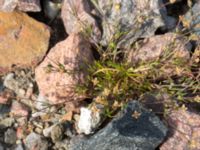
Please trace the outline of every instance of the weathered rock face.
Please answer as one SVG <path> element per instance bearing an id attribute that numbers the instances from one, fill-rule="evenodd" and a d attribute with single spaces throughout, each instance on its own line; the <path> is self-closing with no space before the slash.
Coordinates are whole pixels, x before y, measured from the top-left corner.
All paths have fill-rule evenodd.
<path id="1" fill-rule="evenodd" d="M 174 57 L 178 58 L 182 58 L 186 61 L 188 61 L 190 57 L 189 49 L 189 45 L 188 47 L 186 46 L 187 42 L 187 41 L 180 37 L 176 34 L 172 33 L 166 33 L 168 34 L 154 36 L 147 39 L 145 44 L 144 42 L 141 47 L 137 50 L 130 50 L 130 52 L 128 56 L 128 62 L 132 63 L 134 63 L 132 64 L 141 62 L 156 61 L 160 56 L 164 56 L 166 57 L 170 54 Z"/>
<path id="2" fill-rule="evenodd" d="M 190 112 L 186 110 L 179 110 L 171 113 L 168 118 L 168 122 L 170 129 L 170 133 L 167 140 L 160 148 L 160 150 L 186 150 L 184 149 L 191 150 L 196 150 L 200 149 L 200 117 L 199 115 L 194 113 L 195 112 Z"/>
<path id="3" fill-rule="evenodd" d="M 100 38 L 101 34 L 100 31 L 95 20 L 90 14 L 92 10 L 89 4 L 89 1 L 87 0 L 64 0 L 62 9 L 61 16 L 63 20 L 66 31 L 69 34 L 73 33 L 77 33 L 81 31 L 86 31 L 88 35 L 86 36 L 91 36 L 94 41 L 99 41 L 101 37 Z M 92 31 L 91 32 L 91 33 L 88 32 Z"/>
<path id="4" fill-rule="evenodd" d="M 15 10 L 16 9 L 26 12 L 37 12 L 41 11 L 40 0 L 1 0 L 0 3 L 0 11 L 11 12 Z"/>
<path id="5" fill-rule="evenodd" d="M 85 79 L 85 75 L 87 74 L 87 66 L 92 63 L 93 57 L 90 46 L 89 42 L 85 39 L 83 35 L 79 34 L 71 34 L 67 39 L 59 43 L 54 47 L 50 51 L 42 63 L 35 69 L 36 80 L 39 88 L 40 94 L 48 98 L 50 102 L 55 104 L 61 102 L 66 102 L 71 100 L 75 100 L 82 97 L 75 92 L 75 89 L 78 84 L 84 83 Z"/>
<path id="6" fill-rule="evenodd" d="M 155 36 L 147 39 L 146 42 L 142 43 L 141 47 L 135 50 L 130 50 L 128 54 L 128 63 L 132 64 L 133 65 L 141 63 L 145 64 L 152 63 L 158 63 L 160 72 L 157 72 L 157 77 L 165 77 L 173 75 L 179 75 L 184 74 L 185 70 L 185 69 L 189 64 L 191 44 L 188 41 L 174 33 L 166 33 L 168 34 Z M 145 71 L 142 72 L 145 73 Z"/>
<path id="7" fill-rule="evenodd" d="M 0 12 L 0 40 L 0 73 L 4 73 L 10 70 L 13 66 L 28 67 L 32 67 L 38 63 L 42 59 L 46 52 L 48 47 L 49 40 L 50 34 L 47 26 L 34 20 L 27 15 L 23 13 L 17 12 L 8 13 Z"/>
<path id="8" fill-rule="evenodd" d="M 137 38 L 146 37 L 152 36 L 158 28 L 159 27 L 165 26 L 165 19 L 167 19 L 166 11 L 162 5 L 162 1 L 158 0 L 118 0 L 109 1 L 105 0 L 98 0 L 98 6 L 101 11 L 101 15 L 103 16 L 102 21 L 103 34 L 101 42 L 103 45 L 107 45 L 114 40 L 118 40 L 118 47 L 123 47 L 127 48 L 131 46 L 131 45 Z M 118 37 L 117 36 L 121 35 L 122 36 Z"/>
<path id="9" fill-rule="evenodd" d="M 77 137 L 74 138 L 74 141 L 72 140 L 71 148 L 69 149 L 74 150 L 92 150 L 96 149 L 103 150 L 131 150 L 129 149 L 136 150 L 134 149 L 141 150 L 154 150 L 162 141 L 166 135 L 167 130 L 166 128 L 160 120 L 152 113 L 151 113 L 141 106 L 138 102 L 134 101 L 130 103 L 129 104 L 125 111 L 120 113 L 119 116 L 112 121 L 104 128 L 92 136 L 87 139 L 77 139 Z"/>

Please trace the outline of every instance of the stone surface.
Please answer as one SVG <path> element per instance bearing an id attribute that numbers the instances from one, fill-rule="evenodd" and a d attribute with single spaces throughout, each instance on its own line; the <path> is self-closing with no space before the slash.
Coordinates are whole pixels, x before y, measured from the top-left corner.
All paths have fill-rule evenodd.
<path id="1" fill-rule="evenodd" d="M 176 60 L 178 60 L 182 61 L 182 63 L 178 65 L 182 65 L 187 64 L 190 58 L 190 47 L 187 42 L 189 42 L 176 34 L 172 33 L 166 33 L 168 34 L 154 36 L 149 38 L 143 43 L 142 43 L 141 47 L 135 50 L 133 49 L 130 50 L 128 56 L 128 62 L 131 64 L 144 63 L 156 61 L 163 57 L 162 62 L 168 65 L 172 62 Z M 174 69 L 173 67 L 173 63 L 169 66 L 165 66 L 169 68 L 166 69 L 165 67 L 162 71 L 166 72 L 167 73 L 175 73 L 176 64 Z"/>
<path id="2" fill-rule="evenodd" d="M 21 10 L 19 11 L 29 12 L 27 11 L 32 12 L 36 12 L 41 11 L 40 0 L 1 0 L 0 3 L 0 11 L 11 12 L 15 10 L 16 9 Z"/>
<path id="3" fill-rule="evenodd" d="M 16 101 L 13 101 L 12 104 L 11 108 L 11 112 L 10 113 L 14 116 L 23 117 L 27 117 L 29 114 L 29 109 L 24 105 Z"/>
<path id="4" fill-rule="evenodd" d="M 167 119 L 170 129 L 169 130 L 169 134 L 167 139 L 164 143 L 160 148 L 160 150 L 196 150 L 200 149 L 200 116 L 197 114 L 193 112 L 189 112 L 188 110 L 177 110 L 179 111 L 174 111 L 171 113 L 169 115 Z"/>
<path id="5" fill-rule="evenodd" d="M 63 126 L 60 124 L 58 124 L 54 126 L 53 127 L 51 131 L 51 138 L 54 143 L 57 141 L 61 141 L 63 137 L 64 133 L 63 135 L 64 131 Z"/>
<path id="6" fill-rule="evenodd" d="M 35 75 L 37 83 L 39 88 L 40 94 L 48 99 L 50 103 L 56 104 L 66 102 L 72 100 L 76 101 L 77 99 L 81 100 L 84 96 L 76 93 L 75 88 L 78 84 L 81 84 L 85 82 L 85 76 L 87 73 L 87 66 L 92 63 L 93 57 L 90 46 L 89 42 L 80 34 L 71 34 L 67 39 L 59 43 L 54 47 L 50 51 L 44 60 L 35 70 Z"/>
<path id="7" fill-rule="evenodd" d="M 100 16 L 99 16 L 102 20 L 102 26 L 103 34 L 101 42 L 104 45 L 109 45 L 109 43 L 117 41 L 117 46 L 120 47 L 129 48 L 134 41 L 139 38 L 143 38 L 152 36 L 159 27 L 161 27 L 166 26 L 166 22 L 169 18 L 167 17 L 167 13 L 163 4 L 162 1 L 158 0 L 117 0 L 110 1 L 104 0 L 98 0 L 98 4 L 97 4 L 100 10 Z"/>
<path id="8" fill-rule="evenodd" d="M 118 115 L 118 117 L 112 120 L 106 127 L 102 129 L 92 136 L 88 138 L 83 138 L 79 139 L 76 137 L 72 140 L 70 150 L 92 150 L 96 149 L 107 150 L 136 150 L 134 149 L 141 150 L 154 150 L 163 140 L 166 135 L 167 129 L 159 119 L 152 113 L 151 113 L 144 108 L 136 101 L 131 101 L 128 105 L 126 109 Z"/>
<path id="9" fill-rule="evenodd" d="M 49 39 L 50 35 L 49 30 L 47 26 L 33 19 L 26 14 L 24 13 L 18 12 L 14 12 L 10 13 L 0 12 L 0 40 L 0 73 L 4 73 L 10 70 L 15 66 L 16 67 L 20 66 L 21 67 L 33 67 L 42 59 L 46 52 L 48 47 Z"/>
<path id="10" fill-rule="evenodd" d="M 87 36 L 91 36 L 92 40 L 92 42 L 96 42 L 100 40 L 101 36 L 101 34 L 100 29 L 99 29 L 95 20 L 90 14 L 92 10 L 92 9 L 88 0 L 64 0 L 61 13 L 62 20 L 63 20 L 66 31 L 68 34 L 82 32 L 80 31 L 84 31 L 84 29 L 88 30 L 90 32 L 91 30 L 91 33 L 85 33 L 90 35 Z"/>
<path id="11" fill-rule="evenodd" d="M 196 1 L 198 2 L 192 7 L 192 9 L 187 12 L 185 16 L 184 16 L 186 21 L 190 23 L 188 25 L 187 23 L 185 27 L 190 28 L 191 32 L 197 34 L 199 37 L 200 35 L 200 17 L 199 13 L 200 7 L 200 1 Z"/>
<path id="12" fill-rule="evenodd" d="M 30 90 L 33 90 L 34 87 L 33 86 L 35 82 L 33 78 L 33 75 L 31 71 L 17 70 L 16 72 L 7 74 L 4 78 L 4 83 L 3 81 L 4 86 L 13 91 L 21 98 L 30 98 L 27 96 L 30 96 Z"/>
<path id="13" fill-rule="evenodd" d="M 26 149 L 31 150 L 48 150 L 48 142 L 41 136 L 33 132 L 29 134 L 24 141 L 24 142 Z"/>
<path id="14" fill-rule="evenodd" d="M 0 129 L 5 129 L 12 126 L 13 125 L 15 121 L 14 118 L 9 117 L 11 118 L 0 119 Z"/>
<path id="15" fill-rule="evenodd" d="M 10 128 L 10 129 L 7 130 L 4 134 L 4 142 L 8 144 L 15 144 L 17 139 L 16 134 L 16 132 L 14 130 Z"/>

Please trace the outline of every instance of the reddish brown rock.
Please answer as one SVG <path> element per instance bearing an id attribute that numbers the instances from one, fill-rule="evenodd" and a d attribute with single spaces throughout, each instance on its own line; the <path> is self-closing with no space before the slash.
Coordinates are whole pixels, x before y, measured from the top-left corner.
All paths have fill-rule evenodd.
<path id="1" fill-rule="evenodd" d="M 92 41 L 99 41 L 101 37 L 101 33 L 94 18 L 90 15 L 91 11 L 92 11 L 91 6 L 90 6 L 88 1 L 86 0 L 64 0 L 61 13 L 62 20 L 63 20 L 66 31 L 68 34 L 82 32 L 83 30 L 87 36 L 91 37 Z"/>
<path id="2" fill-rule="evenodd" d="M 161 145 L 160 150 L 199 150 L 200 148 L 200 117 L 199 115 L 192 112 L 190 112 L 186 110 L 177 110 L 179 111 L 175 111 L 170 114 L 169 115 L 167 122 L 168 122 L 170 129 L 170 133 L 167 139 L 164 143 L 165 144 Z"/>
<path id="3" fill-rule="evenodd" d="M 32 12 L 36 12 L 41 11 L 40 0 L 1 0 L 0 3 L 0 11 L 9 12 L 11 12 L 15 10 L 16 9 L 26 12 L 28 11 Z"/>
<path id="4" fill-rule="evenodd" d="M 67 101 L 80 99 L 84 96 L 77 95 L 75 91 L 77 85 L 85 82 L 85 77 L 87 73 L 86 70 L 88 65 L 92 63 L 93 59 L 93 55 L 92 54 L 90 45 L 88 41 L 80 34 L 71 34 L 67 39 L 59 43 L 54 47 L 50 51 L 44 60 L 35 70 L 36 80 L 39 88 L 40 94 L 48 98 L 49 102 L 55 104 L 62 103 Z"/>
<path id="5" fill-rule="evenodd" d="M 50 34 L 49 30 L 47 26 L 33 19 L 24 13 L 16 12 L 8 13 L 0 12 L 0 67 L 0 73 L 4 73 L 12 69 L 13 66 L 28 67 L 32 67 L 36 65 L 42 59 L 46 52 L 48 48 Z"/>

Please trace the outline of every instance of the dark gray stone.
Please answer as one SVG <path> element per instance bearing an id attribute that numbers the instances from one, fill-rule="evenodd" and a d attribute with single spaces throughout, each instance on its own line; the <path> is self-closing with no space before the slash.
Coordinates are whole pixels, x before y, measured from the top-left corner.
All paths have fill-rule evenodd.
<path id="1" fill-rule="evenodd" d="M 4 134 L 4 142 L 8 144 L 15 144 L 17 139 L 16 134 L 16 132 L 14 130 L 10 128 L 10 129 L 7 130 Z"/>
<path id="2" fill-rule="evenodd" d="M 71 140 L 70 150 L 154 150 L 162 142 L 166 135 L 167 129 L 157 116 L 143 107 L 136 101 L 131 101 L 128 105 L 124 111 L 119 113 L 117 117 L 110 122 L 107 126 L 92 136 L 87 138 L 78 138 L 76 137 Z M 135 111 L 142 114 L 137 119 L 132 116 Z"/>

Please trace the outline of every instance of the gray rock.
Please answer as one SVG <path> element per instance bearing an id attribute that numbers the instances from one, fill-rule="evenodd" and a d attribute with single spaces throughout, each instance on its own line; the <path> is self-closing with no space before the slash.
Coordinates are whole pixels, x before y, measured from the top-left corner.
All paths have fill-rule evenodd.
<path id="1" fill-rule="evenodd" d="M 70 150 L 154 150 L 162 142 L 166 135 L 167 129 L 161 121 L 152 113 L 147 110 L 143 107 L 136 101 L 131 101 L 128 105 L 126 109 L 118 114 L 117 118 L 113 119 L 107 126 L 92 136 L 87 138 L 81 138 L 77 139 L 77 137 L 73 139 L 70 146 Z"/>
<path id="2" fill-rule="evenodd" d="M 174 25 L 171 25 L 173 21 L 167 22 L 168 18 L 169 19 L 166 11 L 162 0 L 114 0 L 110 1 L 106 0 L 98 0 L 97 4 L 96 4 L 99 10 L 98 10 L 101 15 L 99 16 L 102 20 L 102 24 L 103 34 L 101 42 L 104 45 L 110 45 L 108 44 L 114 41 L 112 40 L 117 41 L 117 45 L 118 47 L 122 47 L 129 48 L 134 41 L 139 38 L 144 38 L 152 36 L 159 27 L 162 27 L 167 25 L 166 23 L 171 26 L 169 28 Z"/>
<path id="3" fill-rule="evenodd" d="M 61 150 L 69 150 L 69 145 L 70 143 L 68 139 L 64 139 L 64 140 L 56 142 L 55 144 L 55 148 Z"/>
<path id="4" fill-rule="evenodd" d="M 185 16 L 185 19 L 189 21 L 190 23 L 191 31 L 200 36 L 200 25 L 199 27 L 200 21 L 200 10 L 199 12 L 200 8 L 200 1 L 196 1 L 198 2 L 193 6 L 191 10 L 189 10 Z"/>
<path id="5" fill-rule="evenodd" d="M 0 142 L 0 150 L 4 150 L 4 148 L 2 144 Z"/>
<path id="6" fill-rule="evenodd" d="M 16 144 L 18 145 L 13 149 L 16 150 L 24 150 L 23 146 L 20 142 L 20 144 Z"/>
<path id="7" fill-rule="evenodd" d="M 8 144 L 15 144 L 17 139 L 16 135 L 16 131 L 12 130 L 14 129 L 9 128 L 4 134 L 4 142 Z"/>
<path id="8" fill-rule="evenodd" d="M 24 141 L 24 142 L 26 149 L 31 150 L 36 150 L 34 149 L 39 150 L 48 150 L 48 142 L 41 136 L 33 132 L 29 134 Z"/>

